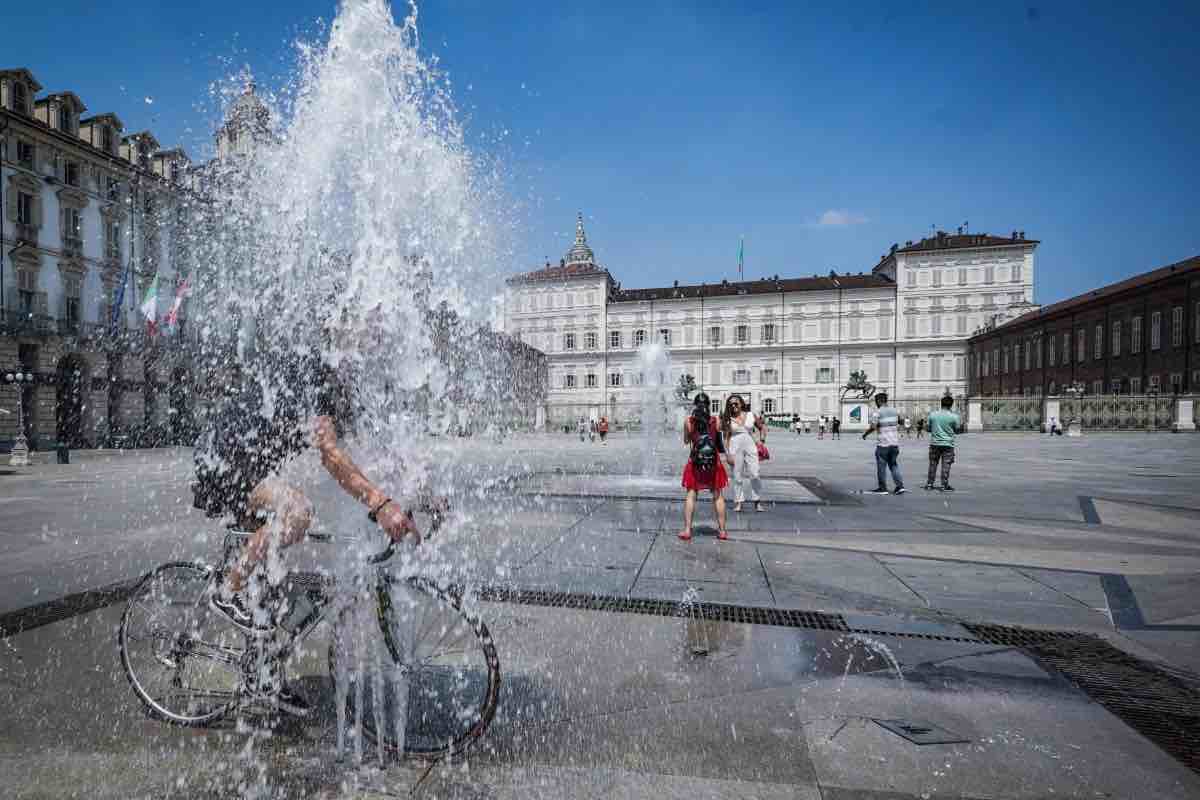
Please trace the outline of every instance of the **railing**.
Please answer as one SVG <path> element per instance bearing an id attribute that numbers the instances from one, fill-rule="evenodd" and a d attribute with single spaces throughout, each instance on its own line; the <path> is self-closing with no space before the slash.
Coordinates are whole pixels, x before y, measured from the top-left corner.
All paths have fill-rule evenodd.
<path id="1" fill-rule="evenodd" d="M 980 398 L 980 404 L 982 431 L 1026 430 L 1041 431 L 1044 414 L 1044 402 L 1042 397 L 1012 396 L 1014 397 L 988 397 Z"/>
<path id="2" fill-rule="evenodd" d="M 1175 397 L 1171 395 L 1085 395 L 1078 398 L 1065 397 L 1061 399 L 1061 422 L 1065 424 L 1077 418 L 1084 430 L 1170 430 L 1174 419 Z"/>

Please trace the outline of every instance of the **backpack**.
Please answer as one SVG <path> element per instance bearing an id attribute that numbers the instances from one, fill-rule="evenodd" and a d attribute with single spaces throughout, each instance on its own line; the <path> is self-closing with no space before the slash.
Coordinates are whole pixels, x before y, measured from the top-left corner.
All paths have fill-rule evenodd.
<path id="1" fill-rule="evenodd" d="M 717 450 L 712 434 L 710 421 L 707 416 L 694 415 L 692 419 L 694 428 L 691 460 L 698 469 L 705 470 L 712 469 L 716 462 Z"/>

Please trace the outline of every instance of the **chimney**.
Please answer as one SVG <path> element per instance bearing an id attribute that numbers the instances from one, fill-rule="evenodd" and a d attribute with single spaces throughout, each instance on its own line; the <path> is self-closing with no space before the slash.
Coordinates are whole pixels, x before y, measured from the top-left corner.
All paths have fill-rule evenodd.
<path id="1" fill-rule="evenodd" d="M 1015 241 L 1018 240 L 1018 231 L 1013 229 L 1011 238 Z"/>
<path id="2" fill-rule="evenodd" d="M 673 288 L 678 288 L 679 283 L 678 280 L 674 280 L 673 284 Z"/>
<path id="3" fill-rule="evenodd" d="M 907 242 L 906 240 L 906 247 L 911 247 L 913 243 L 912 240 L 908 240 Z"/>
<path id="4" fill-rule="evenodd" d="M 890 246 L 889 254 L 894 254 L 898 248 L 898 243 L 892 243 L 891 248 Z"/>
<path id="5" fill-rule="evenodd" d="M 1025 237 L 1025 232 L 1022 230 L 1018 232 L 1019 234 L 1019 239 L 1021 240 L 1025 240 L 1026 236 Z"/>
<path id="6" fill-rule="evenodd" d="M 956 231 L 957 235 L 962 235 L 963 231 L 963 230 L 962 226 L 958 226 Z"/>

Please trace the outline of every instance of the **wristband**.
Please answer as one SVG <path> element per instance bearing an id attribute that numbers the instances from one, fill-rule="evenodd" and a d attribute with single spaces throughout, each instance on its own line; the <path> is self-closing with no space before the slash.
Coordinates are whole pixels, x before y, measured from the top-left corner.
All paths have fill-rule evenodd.
<path id="1" fill-rule="evenodd" d="M 378 523 L 378 513 L 383 507 L 392 502 L 390 496 L 380 503 L 368 512 L 368 518 L 371 522 Z"/>

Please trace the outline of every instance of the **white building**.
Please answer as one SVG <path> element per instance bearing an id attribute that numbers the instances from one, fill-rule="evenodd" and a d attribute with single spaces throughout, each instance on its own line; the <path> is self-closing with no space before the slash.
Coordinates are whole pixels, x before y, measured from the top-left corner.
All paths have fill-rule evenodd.
<path id="1" fill-rule="evenodd" d="M 733 392 L 747 397 L 757 411 L 810 418 L 839 413 L 840 390 L 852 371 L 865 370 L 869 380 L 900 402 L 933 402 L 946 392 L 961 396 L 966 390 L 966 337 L 1008 306 L 1024 308 L 1032 301 L 1035 242 L 1015 231 L 1010 239 L 980 234 L 944 234 L 893 249 L 868 273 L 790 278 L 625 290 L 595 260 L 579 216 L 574 245 L 558 264 L 509 278 L 505 295 L 504 330 L 548 354 L 548 412 L 552 422 L 605 415 L 618 422 L 637 405 L 642 380 L 637 347 L 655 338 L 669 347 L 672 385 L 689 373 L 717 405 Z"/>

